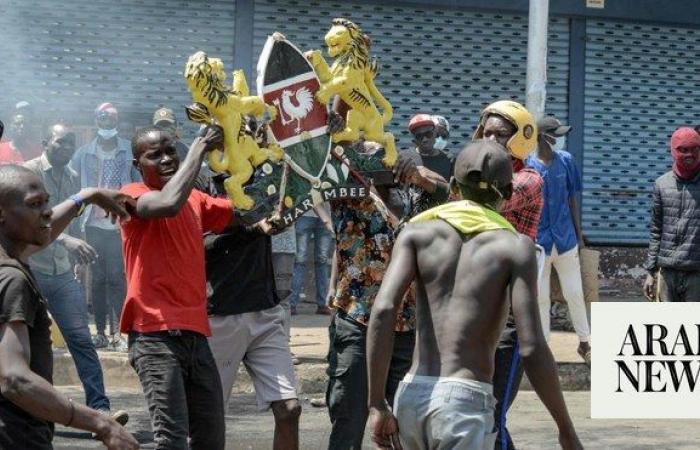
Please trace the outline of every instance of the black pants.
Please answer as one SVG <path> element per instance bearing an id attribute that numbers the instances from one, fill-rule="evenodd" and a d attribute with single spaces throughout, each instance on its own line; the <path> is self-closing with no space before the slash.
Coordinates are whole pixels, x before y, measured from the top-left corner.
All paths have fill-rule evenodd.
<path id="1" fill-rule="evenodd" d="M 700 302 L 700 271 L 686 271 L 667 268 L 661 268 L 658 282 L 659 284 L 659 300 L 666 302 Z"/>
<path id="2" fill-rule="evenodd" d="M 187 331 L 179 332 L 164 331 L 151 333 L 129 333 L 129 360 L 139 376 L 148 405 L 156 449 L 179 450 L 223 450 L 225 446 L 225 425 L 221 383 L 216 365 L 206 338 L 201 334 Z M 188 435 L 191 440 L 188 447 Z"/>
<path id="3" fill-rule="evenodd" d="M 98 334 L 104 334 L 108 316 L 110 317 L 110 333 L 117 332 L 122 307 L 126 294 L 126 287 L 120 235 L 119 230 L 106 230 L 95 227 L 86 227 L 86 241 L 98 252 L 98 258 L 92 266 L 92 280 L 91 289 L 94 315 Z"/>
<path id="4" fill-rule="evenodd" d="M 506 415 L 518 392 L 523 374 L 523 366 L 520 359 L 518 338 L 511 316 L 502 335 L 497 348 L 495 358 L 495 368 L 493 382 L 494 395 L 496 399 L 495 414 L 495 423 L 497 434 L 495 450 L 511 450 L 515 449 L 510 435 L 506 426 Z"/>
<path id="5" fill-rule="evenodd" d="M 338 311 L 329 329 L 330 343 L 328 358 L 328 370 L 329 380 L 326 393 L 326 399 L 332 424 L 329 446 L 329 450 L 361 449 L 365 427 L 368 416 L 368 385 L 366 355 L 366 327 L 348 318 L 344 312 Z M 408 332 L 395 333 L 395 340 L 386 388 L 386 399 L 391 405 L 399 383 L 410 368 L 415 344 L 415 332 Z"/>

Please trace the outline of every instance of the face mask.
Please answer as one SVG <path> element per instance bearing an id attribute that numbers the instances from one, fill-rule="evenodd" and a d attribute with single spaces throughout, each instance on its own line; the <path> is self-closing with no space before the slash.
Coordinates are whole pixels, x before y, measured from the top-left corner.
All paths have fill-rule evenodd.
<path id="1" fill-rule="evenodd" d="M 556 137 L 552 135 L 544 134 L 545 140 L 550 146 L 553 151 L 560 151 L 564 149 L 566 144 L 566 137 L 564 136 L 560 137 Z"/>
<path id="2" fill-rule="evenodd" d="M 680 178 L 686 180 L 694 178 L 700 170 L 700 150 L 696 149 L 688 154 L 682 154 L 675 149 L 672 149 L 673 165 L 673 172 Z"/>
<path id="3" fill-rule="evenodd" d="M 558 151 L 564 150 L 564 149 L 566 145 L 566 137 L 558 137 L 553 147 L 553 150 Z"/>
<path id="4" fill-rule="evenodd" d="M 119 131 L 115 128 L 116 129 L 98 129 L 97 132 L 99 136 L 103 139 L 107 140 L 111 139 L 116 136 L 117 136 L 118 132 Z"/>
<path id="5" fill-rule="evenodd" d="M 434 144 L 434 148 L 441 151 L 445 149 L 447 145 L 447 140 L 442 137 L 437 137 L 435 140 Z"/>

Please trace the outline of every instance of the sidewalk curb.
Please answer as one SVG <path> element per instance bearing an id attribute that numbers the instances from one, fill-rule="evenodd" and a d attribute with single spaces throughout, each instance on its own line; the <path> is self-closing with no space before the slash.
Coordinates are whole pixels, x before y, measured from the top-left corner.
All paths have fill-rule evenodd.
<path id="1" fill-rule="evenodd" d="M 122 388 L 141 389 L 141 385 L 135 372 L 128 362 L 128 358 L 125 353 L 107 352 L 98 352 L 103 371 L 105 386 L 108 393 L 112 389 Z M 319 358 L 302 358 L 303 363 L 295 367 L 300 394 L 315 394 L 325 391 L 327 378 L 326 371 L 326 364 L 319 362 Z M 564 391 L 590 391 L 590 370 L 582 363 L 560 362 L 558 366 L 560 383 Z M 53 378 L 55 386 L 80 385 L 80 381 L 78 377 L 70 354 L 64 350 L 54 350 L 54 374 Z M 254 393 L 254 385 L 242 364 L 233 389 L 233 393 Z M 526 391 L 533 390 L 530 381 L 524 375 L 520 390 Z M 304 362 L 305 359 L 312 359 L 312 362 Z"/>

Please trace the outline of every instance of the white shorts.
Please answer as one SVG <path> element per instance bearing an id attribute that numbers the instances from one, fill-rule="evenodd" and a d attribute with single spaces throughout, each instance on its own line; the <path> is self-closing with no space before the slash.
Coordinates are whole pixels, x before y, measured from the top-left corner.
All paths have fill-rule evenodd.
<path id="1" fill-rule="evenodd" d="M 226 316 L 210 316 L 209 319 L 212 335 L 209 339 L 209 344 L 218 368 L 223 390 L 224 405 L 227 405 L 237 374 L 240 363 L 243 362 L 254 384 L 258 406 L 262 410 L 267 410 L 272 402 L 297 398 L 297 383 L 287 336 L 283 327 L 284 309 L 278 305 L 267 310 Z"/>
<path id="2" fill-rule="evenodd" d="M 493 450 L 496 437 L 494 429 L 494 414 L 495 398 L 493 397 L 491 384 L 458 378 L 421 376 L 407 374 L 397 390 L 394 403 L 394 414 L 398 420 L 400 441 L 405 450 Z"/>

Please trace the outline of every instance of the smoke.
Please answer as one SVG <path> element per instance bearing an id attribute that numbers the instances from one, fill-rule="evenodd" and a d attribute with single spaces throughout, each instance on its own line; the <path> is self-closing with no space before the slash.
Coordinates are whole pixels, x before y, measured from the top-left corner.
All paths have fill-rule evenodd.
<path id="1" fill-rule="evenodd" d="M 0 118 L 7 124 L 14 113 L 14 105 L 20 101 L 29 101 L 35 124 L 44 129 L 47 125 L 60 119 L 85 128 L 88 135 L 94 127 L 93 111 L 98 104 L 111 101 L 119 111 L 120 120 L 142 127 L 150 124 L 155 110 L 164 105 L 173 109 L 186 137 L 191 137 L 197 127 L 186 120 L 183 107 L 191 102 L 182 73 L 188 56 L 198 50 L 223 58 L 228 71 L 232 71 L 235 2 L 228 0 L 197 1 L 165 0 L 146 2 L 139 0 L 67 0 L 63 2 L 52 0 L 0 0 L 0 59 L 4 76 L 0 77 Z"/>
<path id="2" fill-rule="evenodd" d="M 42 70 L 41 65 L 37 59 L 29 57 L 31 46 L 30 35 L 27 31 L 33 28 L 31 18 L 25 8 L 18 7 L 21 3 L 11 0 L 2 0 L 0 4 L 0 58 L 2 62 L 3 75 L 0 79 L 0 119 L 7 124 L 11 123 L 11 118 L 15 112 L 15 105 L 21 101 L 29 101 L 33 110 L 41 103 L 43 98 L 47 98 L 49 94 L 46 89 L 41 76 Z"/>

